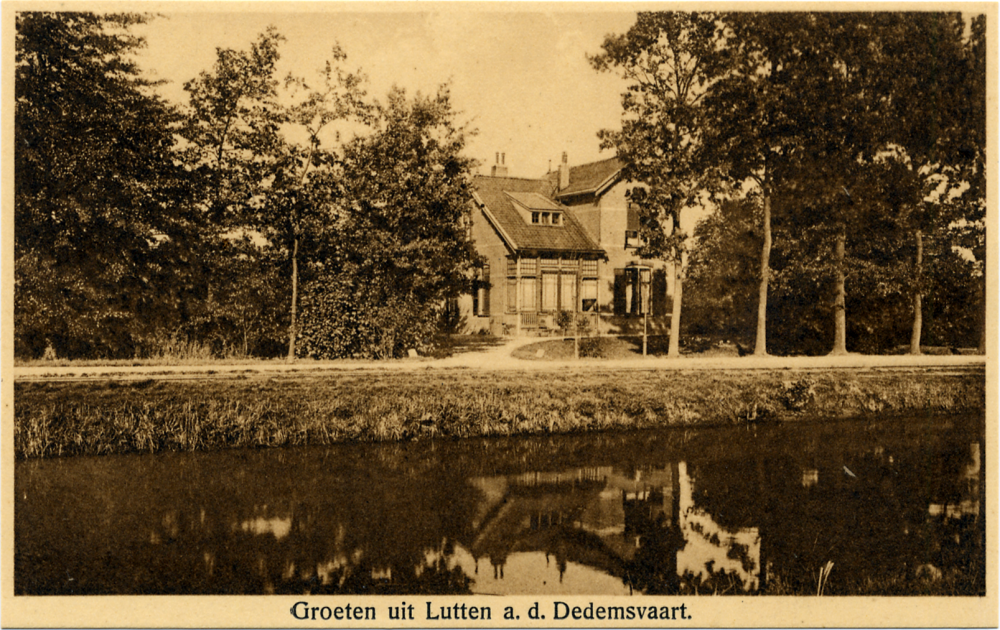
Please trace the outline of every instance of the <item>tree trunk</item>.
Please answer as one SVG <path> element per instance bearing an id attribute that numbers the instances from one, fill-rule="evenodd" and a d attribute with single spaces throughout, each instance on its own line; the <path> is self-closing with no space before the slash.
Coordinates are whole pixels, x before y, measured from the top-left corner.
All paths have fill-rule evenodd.
<path id="1" fill-rule="evenodd" d="M 980 278 L 976 289 L 979 294 L 979 341 L 976 351 L 981 355 L 986 356 L 986 324 L 988 320 L 986 318 L 986 275 Z"/>
<path id="2" fill-rule="evenodd" d="M 910 355 L 921 355 L 922 310 L 922 270 L 923 246 L 922 231 L 918 229 L 915 233 L 916 243 L 915 276 L 915 283 L 916 285 L 913 297 L 913 314 L 912 331 L 910 345 Z"/>
<path id="3" fill-rule="evenodd" d="M 680 323 L 682 306 L 683 284 L 684 269 L 686 265 L 687 255 L 686 251 L 682 250 L 679 263 L 675 263 L 675 278 L 672 302 L 672 307 L 668 353 L 668 357 L 675 358 L 679 357 L 679 345 Z"/>
<path id="4" fill-rule="evenodd" d="M 769 261 L 772 244 L 771 223 L 771 203 L 770 190 L 765 188 L 763 198 L 764 215 L 763 220 L 763 245 L 761 255 L 761 274 L 759 288 L 758 313 L 754 356 L 767 356 L 766 339 L 766 316 L 769 273 Z"/>
<path id="5" fill-rule="evenodd" d="M 298 272 L 297 257 L 299 242 L 297 235 L 293 242 L 293 248 L 291 260 L 292 264 L 292 274 L 291 278 L 292 286 L 291 306 L 290 311 L 289 342 L 287 361 L 292 362 L 295 358 L 295 353 L 297 326 L 297 292 Z"/>
<path id="6" fill-rule="evenodd" d="M 841 224 L 837 233 L 835 253 L 836 263 L 836 295 L 834 304 L 835 330 L 834 346 L 831 355 L 842 355 L 847 354 L 846 347 L 846 328 L 845 279 L 844 266 L 846 235 L 846 226 Z"/>
<path id="7" fill-rule="evenodd" d="M 983 274 L 978 280 L 976 284 L 977 303 L 978 336 L 977 353 L 984 356 L 986 355 L 987 339 L 987 325 L 988 321 L 986 313 L 987 304 L 986 301 L 986 272 L 987 266 L 984 261 Z"/>

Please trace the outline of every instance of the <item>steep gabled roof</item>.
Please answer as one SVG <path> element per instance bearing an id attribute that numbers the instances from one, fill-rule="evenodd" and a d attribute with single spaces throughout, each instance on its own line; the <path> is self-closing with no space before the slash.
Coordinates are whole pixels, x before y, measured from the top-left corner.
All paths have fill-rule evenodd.
<path id="1" fill-rule="evenodd" d="M 484 176 L 476 176 L 473 181 L 477 201 L 484 206 L 485 214 L 511 248 L 517 250 L 538 250 L 604 254 L 603 250 L 591 240 L 570 209 L 550 200 L 551 184 L 545 179 L 531 179 Z M 515 200 L 530 208 L 534 205 L 546 205 L 545 209 L 560 209 L 566 218 L 562 225 L 536 225 L 526 222 L 515 206 Z"/>
<path id="2" fill-rule="evenodd" d="M 599 192 L 615 181 L 621 170 L 622 166 L 617 156 L 607 159 L 569 168 L 569 183 L 567 187 L 556 194 L 557 198 L 586 194 L 594 194 Z"/>

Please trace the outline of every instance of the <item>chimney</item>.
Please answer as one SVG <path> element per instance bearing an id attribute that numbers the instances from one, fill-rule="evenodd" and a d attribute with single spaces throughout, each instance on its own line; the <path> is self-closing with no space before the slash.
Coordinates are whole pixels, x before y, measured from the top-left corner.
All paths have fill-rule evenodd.
<path id="1" fill-rule="evenodd" d="M 496 163 L 491 170 L 491 175 L 495 177 L 508 177 L 508 170 L 505 164 L 505 153 L 496 152 Z"/>
<path id="2" fill-rule="evenodd" d="M 563 190 L 569 186 L 569 177 L 568 156 L 565 150 L 562 154 L 562 159 L 559 165 L 559 191 Z"/>

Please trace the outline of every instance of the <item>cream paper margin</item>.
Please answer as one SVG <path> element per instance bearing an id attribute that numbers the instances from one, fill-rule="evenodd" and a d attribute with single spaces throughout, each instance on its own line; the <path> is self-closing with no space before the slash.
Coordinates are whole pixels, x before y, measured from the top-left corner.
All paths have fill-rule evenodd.
<path id="1" fill-rule="evenodd" d="M 997 76 L 997 3 L 711 3 L 465 2 L 32 2 L 2 2 L 2 222 L 2 321 L 0 384 L 2 388 L 2 558 L 0 577 L 0 627 L 27 627 L 353 627 L 658 627 L 662 625 L 696 627 L 998 627 L 997 550 L 998 379 L 997 184 Z M 15 12 L 22 10 L 98 10 L 160 12 L 371 12 L 419 11 L 448 12 L 682 10 L 710 7 L 714 10 L 828 10 L 956 10 L 987 14 L 988 167 L 987 220 L 987 420 L 986 441 L 987 595 L 983 597 L 749 597 L 661 596 L 646 604 L 686 606 L 691 619 L 663 622 L 608 622 L 551 618 L 555 597 L 506 596 L 13 596 L 13 493 L 14 481 L 13 416 L 13 206 L 14 52 Z M 406 622 L 388 620 L 388 607 L 414 603 L 417 617 L 425 617 L 427 601 L 435 608 L 460 604 L 491 607 L 493 619 L 488 622 L 456 621 L 445 625 L 424 619 Z M 289 611 L 300 600 L 311 606 L 375 606 L 377 618 L 371 622 L 297 621 Z M 638 600 L 611 596 L 568 596 L 557 598 L 571 606 L 637 605 Z M 529 621 L 527 611 L 536 601 L 547 620 Z M 512 606 L 521 619 L 503 621 L 504 606 Z"/>

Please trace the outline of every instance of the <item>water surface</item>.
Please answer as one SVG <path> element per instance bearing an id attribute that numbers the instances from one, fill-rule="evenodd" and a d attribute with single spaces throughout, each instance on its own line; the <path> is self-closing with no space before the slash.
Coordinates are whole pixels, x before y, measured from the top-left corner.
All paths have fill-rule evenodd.
<path id="1" fill-rule="evenodd" d="M 490 593 L 495 594 L 816 593 L 820 568 L 833 563 L 823 591 L 829 594 L 944 592 L 969 595 L 985 593 L 984 453 L 982 417 L 960 416 L 870 421 L 858 420 L 564 436 L 144 455 L 18 461 L 15 472 L 15 593 L 24 594 Z"/>

